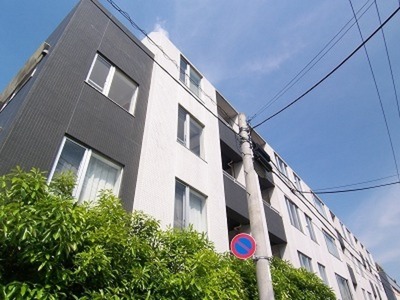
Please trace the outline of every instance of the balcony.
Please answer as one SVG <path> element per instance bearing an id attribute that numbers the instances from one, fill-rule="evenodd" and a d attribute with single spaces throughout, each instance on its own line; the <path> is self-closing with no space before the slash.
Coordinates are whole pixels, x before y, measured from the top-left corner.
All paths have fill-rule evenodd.
<path id="1" fill-rule="evenodd" d="M 249 225 L 249 219 L 248 208 L 245 187 L 228 174 L 229 173 L 224 172 L 224 185 L 226 201 L 228 222 L 228 229 L 231 230 L 235 227 L 241 225 Z M 287 241 L 282 218 L 279 212 L 270 205 L 264 201 L 264 207 L 268 228 L 271 245 L 285 244 Z"/>
<path id="2" fill-rule="evenodd" d="M 223 121 L 219 120 L 219 132 L 221 143 L 221 149 L 222 153 L 226 153 L 230 155 L 230 156 L 234 156 L 241 160 L 240 142 L 239 142 L 237 134 L 233 131 L 233 129 Z"/>

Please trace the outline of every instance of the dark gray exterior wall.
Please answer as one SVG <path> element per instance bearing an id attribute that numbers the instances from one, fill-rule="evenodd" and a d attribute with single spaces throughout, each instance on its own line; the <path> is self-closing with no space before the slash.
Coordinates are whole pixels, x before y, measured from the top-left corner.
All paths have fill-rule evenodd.
<path id="1" fill-rule="evenodd" d="M 41 63 L 43 67 L 26 87 L 0 114 L 0 123 L 4 120 L 8 127 L 0 133 L 4 137 L 0 146 L 0 173 L 3 174 L 18 165 L 26 169 L 36 167 L 49 172 L 53 166 L 63 138 L 68 136 L 115 161 L 123 166 L 123 174 L 120 191 L 120 196 L 127 210 L 132 210 L 149 93 L 153 63 L 153 55 L 108 12 L 95 1 L 83 0 L 49 38 L 51 46 L 49 53 Z M 101 54 L 135 81 L 139 87 L 134 115 L 130 114 L 85 82 L 96 52 Z M 13 115 L 12 121 L 7 117 L 8 113 Z"/>
<path id="2" fill-rule="evenodd" d="M 226 202 L 226 206 L 232 211 L 236 213 L 242 219 L 249 220 L 249 215 L 247 202 L 246 195 L 246 190 L 235 182 L 228 176 L 224 175 L 224 186 Z M 286 235 L 283 222 L 281 215 L 270 207 L 264 203 L 264 208 L 270 239 L 272 245 L 286 243 L 287 241 Z M 229 212 L 228 215 L 229 218 Z"/>

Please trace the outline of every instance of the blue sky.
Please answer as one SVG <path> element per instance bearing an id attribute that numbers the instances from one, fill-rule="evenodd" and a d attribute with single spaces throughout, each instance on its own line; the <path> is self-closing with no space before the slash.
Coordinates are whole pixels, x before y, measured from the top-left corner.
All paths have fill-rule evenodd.
<path id="1" fill-rule="evenodd" d="M 194 64 L 236 108 L 250 116 L 254 114 L 290 81 L 353 16 L 348 0 L 334 1 L 321 0 L 297 1 L 278 1 L 256 0 L 249 1 L 227 0 L 212 1 L 166 0 L 137 1 L 119 0 L 118 4 L 147 32 L 160 27 L 167 31 L 170 38 Z M 386 129 L 379 102 L 365 54 L 362 49 L 330 78 L 288 110 L 259 127 L 258 131 L 312 189 L 343 185 L 393 176 L 355 187 L 385 183 L 397 180 L 396 170 Z M 332 210 L 369 249 L 390 275 L 400 280 L 400 225 L 399 184 L 388 187 L 353 193 L 326 195 L 321 197 Z M 2 90 L 27 59 L 78 1 L 20 0 L 16 1 L 2 1 L 0 13 L 0 90 Z M 355 25 L 297 84 L 252 121 L 253 126 L 293 100 L 337 65 L 362 41 Z M 382 37 L 379 32 L 366 46 L 373 66 L 397 157 L 400 167 L 400 121 Z M 395 79 L 400 97 L 400 12 L 384 28 Z M 380 25 L 373 1 L 352 0 L 355 10 L 372 5 L 359 21 L 364 38 Z M 380 18 L 385 19 L 400 5 L 397 0 L 378 0 Z M 139 32 L 131 30 L 140 38 Z"/>

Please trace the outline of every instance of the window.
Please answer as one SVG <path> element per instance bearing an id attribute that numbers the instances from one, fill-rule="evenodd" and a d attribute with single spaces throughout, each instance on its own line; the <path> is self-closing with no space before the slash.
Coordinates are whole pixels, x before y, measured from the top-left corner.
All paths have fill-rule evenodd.
<path id="1" fill-rule="evenodd" d="M 301 179 L 294 173 L 293 172 L 294 179 L 294 183 L 298 191 L 302 191 Z"/>
<path id="2" fill-rule="evenodd" d="M 323 202 L 314 194 L 313 195 L 314 203 L 316 208 L 320 214 L 324 216 L 326 218 L 327 218 Z"/>
<path id="3" fill-rule="evenodd" d="M 196 96 L 200 97 L 201 83 L 202 76 L 194 69 L 192 65 L 191 65 L 182 57 L 181 56 L 180 67 L 180 81 L 184 83 Z"/>
<path id="4" fill-rule="evenodd" d="M 312 264 L 311 262 L 311 258 L 298 251 L 298 254 L 300 262 L 301 267 L 305 268 L 306 269 L 310 272 L 313 272 Z"/>
<path id="5" fill-rule="evenodd" d="M 370 300 L 368 299 L 367 298 L 366 293 L 364 289 L 362 287 L 362 291 L 364 300 Z"/>
<path id="6" fill-rule="evenodd" d="M 323 230 L 323 232 L 327 246 L 329 252 L 333 255 L 339 259 L 339 253 L 336 246 L 335 241 L 335 239 Z"/>
<path id="7" fill-rule="evenodd" d="M 127 111 L 133 113 L 134 109 L 138 85 L 99 54 L 96 54 L 87 79 L 87 82 Z"/>
<path id="8" fill-rule="evenodd" d="M 352 235 L 348 229 L 345 230 L 347 230 L 348 238 L 350 242 L 350 244 L 354 247 L 355 247 L 352 237 Z"/>
<path id="9" fill-rule="evenodd" d="M 82 146 L 75 142 L 67 138 L 65 138 L 62 144 L 61 151 L 58 157 L 57 162 L 50 178 L 55 174 L 65 171 L 71 171 L 76 177 L 76 185 L 73 194 L 78 200 L 78 202 L 87 201 L 94 201 L 98 195 L 99 191 L 107 189 L 112 190 L 114 194 L 118 195 L 121 178 L 122 168 L 104 157 L 96 153 L 90 149 Z"/>
<path id="10" fill-rule="evenodd" d="M 302 228 L 298 212 L 298 208 L 292 201 L 285 197 L 289 215 L 290 219 L 292 225 L 301 231 L 302 231 Z"/>
<path id="11" fill-rule="evenodd" d="M 336 275 L 335 273 L 338 284 L 342 300 L 351 300 L 353 299 L 350 291 L 347 279 L 344 278 L 337 274 Z"/>
<path id="12" fill-rule="evenodd" d="M 370 292 L 366 292 L 368 293 L 368 298 L 369 300 L 373 300 L 372 295 Z"/>
<path id="13" fill-rule="evenodd" d="M 305 226 L 307 226 L 310 238 L 315 242 L 317 242 L 317 241 L 315 233 L 313 226 L 312 220 L 309 216 L 305 214 L 305 217 L 307 225 Z"/>
<path id="14" fill-rule="evenodd" d="M 325 265 L 324 267 L 322 264 L 318 263 L 318 267 L 320 276 L 323 281 L 324 281 L 326 285 L 329 285 L 328 279 L 327 277 Z"/>
<path id="15" fill-rule="evenodd" d="M 207 228 L 206 220 L 206 216 L 205 197 L 188 186 L 184 184 L 179 181 L 176 181 L 175 192 L 174 224 L 174 228 L 184 228 L 190 225 L 192 225 L 194 229 L 200 232 L 206 232 Z"/>
<path id="16" fill-rule="evenodd" d="M 347 234 L 346 228 L 345 228 L 344 224 L 340 222 L 340 225 L 343 232 L 343 237 L 346 239 L 348 239 Z"/>
<path id="17" fill-rule="evenodd" d="M 178 127 L 177 138 L 179 142 L 189 149 L 198 156 L 203 157 L 202 139 L 203 127 L 200 123 L 195 120 L 190 114 L 186 112 L 183 108 L 179 107 L 178 118 Z"/>
<path id="18" fill-rule="evenodd" d="M 277 162 L 277 166 L 280 172 L 281 173 L 287 177 L 288 177 L 287 168 L 287 166 L 279 156 L 275 154 L 276 162 Z"/>

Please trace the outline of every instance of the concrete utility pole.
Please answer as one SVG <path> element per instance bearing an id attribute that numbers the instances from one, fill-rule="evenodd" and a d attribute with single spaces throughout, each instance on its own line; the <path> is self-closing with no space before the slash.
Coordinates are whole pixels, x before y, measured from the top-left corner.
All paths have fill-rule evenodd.
<path id="1" fill-rule="evenodd" d="M 243 159 L 248 206 L 251 230 L 251 233 L 256 242 L 256 253 L 255 251 L 256 263 L 257 281 L 260 300 L 274 300 L 274 296 L 269 263 L 268 258 L 272 257 L 272 254 L 263 204 L 258 177 L 254 169 L 253 158 L 253 152 L 250 143 L 249 128 L 246 121 L 246 117 L 242 112 L 239 116 L 239 132 L 241 140 L 241 148 Z"/>

